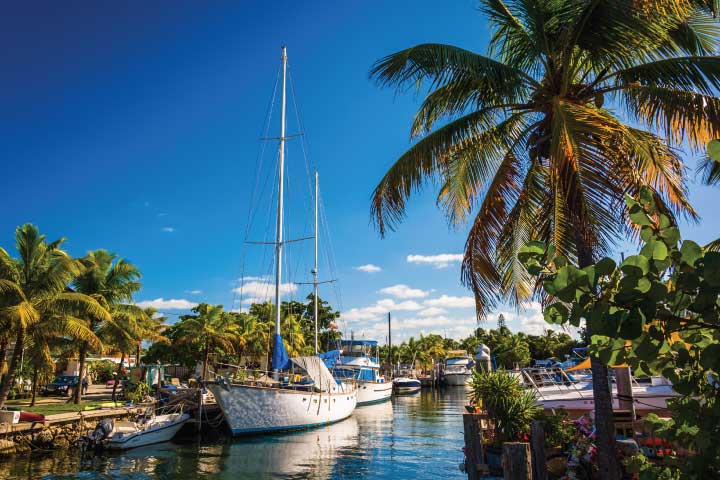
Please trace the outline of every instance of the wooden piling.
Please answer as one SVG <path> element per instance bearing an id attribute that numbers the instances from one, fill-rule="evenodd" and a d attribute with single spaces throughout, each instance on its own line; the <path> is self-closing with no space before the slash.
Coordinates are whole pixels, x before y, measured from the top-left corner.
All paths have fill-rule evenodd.
<path id="1" fill-rule="evenodd" d="M 635 409 L 630 371 L 630 367 L 614 367 L 615 378 L 619 403 L 619 410 L 629 412 L 629 414 L 631 421 L 635 421 Z"/>
<path id="2" fill-rule="evenodd" d="M 530 444 L 517 442 L 507 442 L 503 444 L 503 467 L 505 480 L 533 480 L 533 475 L 532 470 Z"/>
<path id="3" fill-rule="evenodd" d="M 469 480 L 479 480 L 482 474 L 486 472 L 487 468 L 484 459 L 482 440 L 482 421 L 483 415 L 476 413 L 464 413 L 463 418 L 465 449 L 465 468 Z"/>
<path id="4" fill-rule="evenodd" d="M 531 444 L 532 468 L 534 480 L 547 480 L 547 467 L 545 451 L 545 436 L 541 421 L 534 420 L 531 425 Z"/>

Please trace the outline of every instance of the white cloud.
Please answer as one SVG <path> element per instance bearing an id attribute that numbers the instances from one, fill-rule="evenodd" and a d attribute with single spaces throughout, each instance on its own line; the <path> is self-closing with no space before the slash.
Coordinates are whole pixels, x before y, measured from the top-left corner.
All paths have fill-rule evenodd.
<path id="1" fill-rule="evenodd" d="M 372 264 L 367 264 L 359 266 L 353 268 L 356 270 L 361 271 L 367 273 L 375 273 L 379 272 L 383 269 L 382 268 L 376 265 Z"/>
<path id="2" fill-rule="evenodd" d="M 464 296 L 462 297 L 443 295 L 438 298 L 425 300 L 423 303 L 429 307 L 454 308 L 475 308 L 475 301 L 473 297 L 469 296 Z"/>
<path id="3" fill-rule="evenodd" d="M 379 290 L 379 293 L 393 296 L 397 298 L 403 299 L 414 298 L 419 298 L 426 297 L 429 293 L 420 289 L 415 289 L 403 284 L 398 284 L 393 286 L 382 288 L 384 289 Z"/>
<path id="4" fill-rule="evenodd" d="M 370 320 L 376 320 L 385 316 L 388 312 L 401 311 L 415 311 L 423 309 L 422 305 L 414 301 L 410 300 L 400 302 L 396 302 L 391 299 L 381 299 L 374 304 L 366 307 L 354 308 L 342 313 L 342 318 L 347 321 Z"/>
<path id="5" fill-rule="evenodd" d="M 197 303 L 189 301 L 185 299 L 170 299 L 166 300 L 162 298 L 156 298 L 158 299 L 138 302 L 137 306 L 144 308 L 151 307 L 160 310 L 187 310 L 197 306 Z"/>
<path id="6" fill-rule="evenodd" d="M 190 290 L 185 292 L 188 293 L 192 295 L 198 295 L 204 292 L 201 290 L 197 290 L 198 289 L 194 290 Z"/>
<path id="7" fill-rule="evenodd" d="M 549 329 L 563 332 L 563 328 L 559 325 L 546 323 L 544 319 L 541 306 L 539 302 L 531 302 L 528 306 L 518 312 L 507 312 L 509 311 L 498 312 L 498 316 L 501 312 L 506 319 L 508 327 L 513 331 L 519 331 L 533 335 L 542 335 L 544 331 Z M 578 330 L 571 326 L 569 333 L 573 334 Z M 495 328 L 494 324 L 491 328 Z"/>
<path id="8" fill-rule="evenodd" d="M 418 315 L 422 317 L 433 317 L 439 315 L 445 314 L 447 312 L 445 309 L 437 307 L 428 307 L 419 312 Z"/>
<path id="9" fill-rule="evenodd" d="M 234 292 L 243 295 L 243 304 L 254 303 L 261 303 L 275 297 L 275 286 L 272 282 L 252 280 L 254 281 L 247 281 L 241 286 L 234 289 Z M 293 283 L 282 283 L 280 286 L 280 294 L 283 295 L 293 294 L 298 291 L 298 286 Z M 250 278 L 258 278 L 256 277 L 247 277 Z"/>
<path id="10" fill-rule="evenodd" d="M 163 226 L 162 231 L 168 233 L 173 233 L 175 231 L 174 227 L 164 227 Z"/>
<path id="11" fill-rule="evenodd" d="M 250 276 L 238 278 L 238 282 L 242 283 L 246 282 L 257 281 L 267 281 L 271 279 L 271 275 L 266 275 L 262 276 Z"/>
<path id="12" fill-rule="evenodd" d="M 449 267 L 452 264 L 461 262 L 463 258 L 463 254 L 454 254 L 442 253 L 444 254 L 430 255 L 407 255 L 407 263 L 428 264 L 436 268 L 440 269 Z"/>

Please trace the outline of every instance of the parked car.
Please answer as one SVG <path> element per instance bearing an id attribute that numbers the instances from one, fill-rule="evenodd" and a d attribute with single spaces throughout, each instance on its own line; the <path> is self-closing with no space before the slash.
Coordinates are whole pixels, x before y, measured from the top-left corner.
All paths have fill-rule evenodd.
<path id="1" fill-rule="evenodd" d="M 79 376 L 75 375 L 62 375 L 57 377 L 50 383 L 45 386 L 41 393 L 43 396 L 54 395 L 62 395 L 71 396 L 78 384 Z M 82 385 L 82 393 L 86 395 L 88 388 L 88 382 L 84 377 Z"/>

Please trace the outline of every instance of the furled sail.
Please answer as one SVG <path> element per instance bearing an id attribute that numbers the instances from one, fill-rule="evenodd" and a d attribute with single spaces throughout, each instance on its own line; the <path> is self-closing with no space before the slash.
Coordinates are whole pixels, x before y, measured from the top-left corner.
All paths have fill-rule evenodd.
<path id="1" fill-rule="evenodd" d="M 316 387 L 321 391 L 337 391 L 338 383 L 326 366 L 322 359 L 317 356 L 306 356 L 302 357 L 295 357 L 291 359 L 293 364 L 306 371 L 308 375 L 313 381 Z"/>

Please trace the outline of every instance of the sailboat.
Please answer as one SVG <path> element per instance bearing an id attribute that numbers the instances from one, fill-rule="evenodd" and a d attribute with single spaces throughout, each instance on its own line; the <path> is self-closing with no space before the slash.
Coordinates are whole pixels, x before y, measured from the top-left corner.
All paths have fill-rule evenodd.
<path id="1" fill-rule="evenodd" d="M 208 387 L 215 397 L 233 434 L 233 436 L 303 429 L 340 421 L 350 416 L 356 407 L 357 399 L 357 390 L 354 384 L 336 380 L 318 355 L 289 358 L 281 334 L 281 288 L 282 276 L 284 213 L 284 192 L 286 105 L 287 53 L 283 45 L 281 58 L 282 70 L 281 116 L 278 156 L 277 215 L 275 245 L 275 331 L 273 339 L 272 372 L 255 378 L 250 377 L 240 381 L 234 381 L 224 378 L 209 383 Z M 315 297 L 317 303 L 317 261 L 314 271 Z M 317 190 L 316 186 L 316 233 L 315 238 L 317 243 Z M 315 347 L 317 354 L 317 323 Z M 315 316 L 317 321 L 317 304 Z"/>

